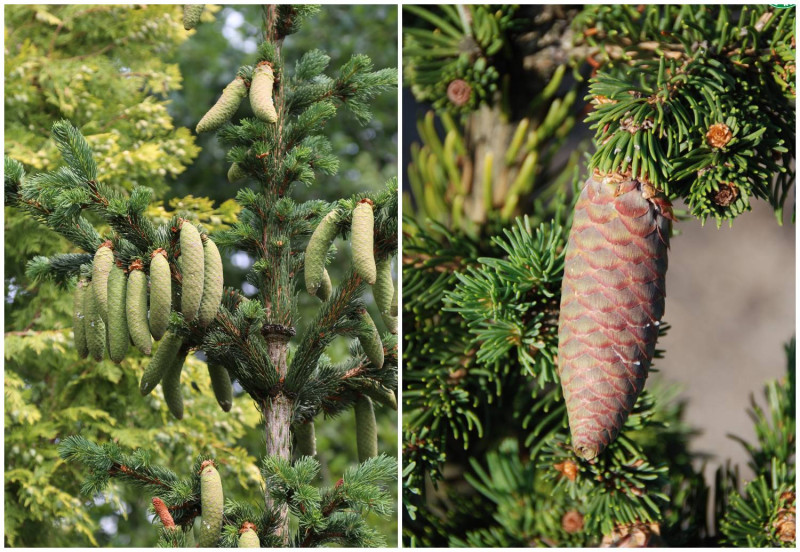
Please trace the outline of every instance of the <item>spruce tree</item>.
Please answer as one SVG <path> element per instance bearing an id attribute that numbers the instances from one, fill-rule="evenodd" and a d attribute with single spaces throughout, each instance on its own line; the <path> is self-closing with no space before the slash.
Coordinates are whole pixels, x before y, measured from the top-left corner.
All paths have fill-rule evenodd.
<path id="1" fill-rule="evenodd" d="M 794 546 L 794 405 L 794 345 L 788 347 L 788 379 L 768 386 L 768 410 L 753 408 L 759 441 L 747 446 L 757 480 L 741 488 L 734 468 L 720 470 L 712 489 L 705 482 L 675 390 L 645 379 L 650 362 L 664 353 L 655 349 L 656 338 L 669 329 L 661 319 L 670 225 L 691 217 L 730 224 L 757 199 L 769 201 L 779 222 L 794 179 L 795 110 L 795 10 L 764 6 L 423 6 L 404 5 L 404 77 L 417 99 L 434 107 L 417 123 L 422 145 L 413 144 L 407 173 L 410 192 L 404 198 L 403 289 L 404 541 L 416 546 L 592 546 L 697 545 Z M 563 151 L 584 123 L 595 131 L 594 142 Z M 689 209 L 672 211 L 671 202 L 681 199 Z"/>
<path id="2" fill-rule="evenodd" d="M 196 354 L 207 362 L 211 388 L 222 410 L 230 409 L 233 381 L 249 395 L 262 413 L 266 448 L 261 467 L 260 503 L 225 500 L 225 483 L 216 467 L 227 461 L 225 453 L 199 455 L 194 465 L 172 469 L 154 464 L 147 449 L 128 450 L 117 443 L 98 444 L 78 435 L 63 439 L 58 449 L 65 460 L 80 462 L 89 470 L 82 490 L 89 495 L 102 491 L 113 477 L 134 486 L 150 496 L 160 524 L 159 545 L 167 546 L 299 545 L 314 546 L 335 543 L 352 546 L 380 546 L 383 538 L 365 522 L 369 511 L 388 516 L 393 508 L 387 487 L 396 474 L 396 461 L 374 448 L 329 489 L 314 486 L 321 467 L 314 457 L 313 424 L 320 414 L 331 417 L 349 410 L 369 396 L 377 398 L 376 404 L 393 406 L 397 379 L 397 340 L 390 330 L 379 333 L 366 311 L 369 288 L 359 267 L 372 254 L 372 262 L 389 263 L 397 250 L 397 186 L 390 180 L 379 193 L 363 193 L 331 203 L 315 200 L 298 203 L 290 198 L 295 186 L 313 186 L 315 173 L 335 173 L 339 163 L 321 131 L 342 106 L 361 122 L 370 121 L 370 99 L 396 85 L 395 69 L 374 70 L 368 57 L 357 54 L 332 76 L 325 75 L 330 59 L 321 49 L 307 52 L 291 66 L 283 60 L 283 39 L 299 30 L 304 20 L 320 8 L 313 6 L 269 5 L 263 9 L 264 36 L 252 65 L 244 65 L 196 130 L 217 131 L 232 167 L 219 171 L 237 177 L 239 218 L 229 229 L 210 233 L 191 211 L 182 211 L 163 223 L 148 214 L 153 190 L 137 185 L 127 194 L 106 180 L 98 168 L 92 148 L 79 129 L 66 119 L 53 123 L 52 136 L 65 164 L 54 170 L 27 175 L 20 161 L 5 157 L 5 200 L 83 251 L 36 257 L 27 265 L 30 276 L 75 289 L 74 337 L 77 351 L 118 362 L 131 353 L 130 340 L 145 354 L 153 338 L 157 343 L 142 376 L 141 392 L 148 395 L 156 386 L 173 417 L 193 416 L 184 400 L 188 383 L 181 377 L 186 360 Z M 307 290 L 322 300 L 317 314 L 295 341 L 300 283 L 309 264 L 321 264 L 323 275 L 336 237 L 351 240 L 360 260 L 343 280 Z M 247 276 L 256 296 L 223 285 L 219 249 L 244 251 L 256 260 Z M 333 365 L 324 352 L 337 337 L 351 338 L 350 357 Z M 322 220 L 332 220 L 321 255 L 307 263 L 315 231 Z M 232 120 L 240 103 L 249 100 L 255 116 Z M 353 225 L 353 211 L 369 208 L 369 221 Z M 187 7 L 183 24 L 197 25 L 197 9 Z M 359 430 L 374 442 L 378 438 L 374 423 Z M 305 455 L 292 461 L 292 437 Z M 290 512 L 297 522 L 297 532 L 290 532 Z"/>

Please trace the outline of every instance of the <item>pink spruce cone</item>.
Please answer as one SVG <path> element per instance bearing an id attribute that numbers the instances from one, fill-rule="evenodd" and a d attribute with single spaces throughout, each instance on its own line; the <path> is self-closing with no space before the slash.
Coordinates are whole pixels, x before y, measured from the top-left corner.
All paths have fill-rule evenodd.
<path id="1" fill-rule="evenodd" d="M 600 454 L 618 435 L 643 388 L 654 352 L 661 318 L 664 312 L 665 278 L 672 211 L 669 201 L 656 194 L 650 185 L 633 180 L 592 177 L 587 182 L 576 205 L 572 227 L 567 244 L 559 323 L 558 366 L 571 430 L 573 447 L 578 455 L 589 460 Z"/>

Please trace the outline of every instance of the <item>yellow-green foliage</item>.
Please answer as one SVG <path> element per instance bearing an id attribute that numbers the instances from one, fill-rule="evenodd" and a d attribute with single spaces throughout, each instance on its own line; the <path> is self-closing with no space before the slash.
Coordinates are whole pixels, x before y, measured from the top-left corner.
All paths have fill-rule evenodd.
<path id="1" fill-rule="evenodd" d="M 377 270 L 374 255 L 374 216 L 372 203 L 367 200 L 359 203 L 353 210 L 351 232 L 351 245 L 353 257 L 353 263 L 357 273 L 370 285 L 375 284 L 377 275 Z"/>
<path id="2" fill-rule="evenodd" d="M 94 256 L 92 268 L 92 288 L 95 299 L 95 304 L 98 313 L 103 322 L 107 324 L 108 304 L 108 294 L 107 283 L 110 271 L 114 263 L 114 256 L 109 244 L 104 244 L 99 247 Z"/>
<path id="3" fill-rule="evenodd" d="M 171 309 L 172 293 L 172 284 L 169 264 L 166 257 L 166 252 L 162 249 L 154 252 L 150 266 L 150 298 L 149 327 L 151 334 L 156 340 L 160 340 L 167 328 Z"/>
<path id="4" fill-rule="evenodd" d="M 384 350 L 380 335 L 371 317 L 365 309 L 360 316 L 366 329 L 359 334 L 359 340 L 361 345 L 370 361 L 377 369 L 382 369 L 384 361 Z"/>
<path id="5" fill-rule="evenodd" d="M 218 205 L 212 200 L 206 197 L 196 197 L 192 195 L 172 198 L 168 202 L 169 209 L 164 208 L 160 202 L 150 204 L 146 211 L 147 216 L 153 220 L 155 224 L 167 224 L 178 211 L 185 212 L 191 212 L 193 221 L 203 225 L 207 231 L 212 232 L 227 229 L 237 220 L 242 207 L 233 199 L 228 199 Z"/>
<path id="6" fill-rule="evenodd" d="M 127 278 L 123 270 L 118 265 L 113 265 L 108 278 L 108 321 L 107 325 L 110 357 L 113 362 L 118 363 L 124 359 L 129 347 L 130 339 L 127 323 L 126 306 Z"/>
<path id="7" fill-rule="evenodd" d="M 375 283 L 372 288 L 376 303 L 381 313 L 388 313 L 391 308 L 391 303 L 394 296 L 394 286 L 392 278 L 391 263 L 391 259 L 387 258 L 377 262 L 376 266 L 377 274 Z"/>
<path id="8" fill-rule="evenodd" d="M 181 310 L 187 322 L 192 322 L 197 316 L 203 293 L 205 257 L 201 237 L 196 227 L 188 221 L 183 222 L 180 232 L 180 246 L 181 250 L 179 261 L 182 277 L 181 302 Z"/>
<path id="9" fill-rule="evenodd" d="M 229 411 L 233 403 L 231 382 L 229 374 L 225 367 L 212 364 L 208 364 L 208 371 L 213 391 L 219 405 L 225 412 Z"/>
<path id="10" fill-rule="evenodd" d="M 258 468 L 258 458 L 250 454 L 245 445 L 248 434 L 259 424 L 260 414 L 248 396 L 236 398 L 230 412 L 221 420 L 204 363 L 193 356 L 187 357 L 183 378 L 194 382 L 200 388 L 185 397 L 185 406 L 192 414 L 165 427 L 164 419 L 170 416 L 157 392 L 143 400 L 138 392 L 139 377 L 149 359 L 131 354 L 124 365 L 77 359 L 72 348 L 71 329 L 46 330 L 6 336 L 4 389 L 5 403 L 5 505 L 4 532 L 7 546 L 39 545 L 65 547 L 77 545 L 99 547 L 109 536 L 101 529 L 96 509 L 86 508 L 80 488 L 86 474 L 83 465 L 62 462 L 52 441 L 62 436 L 74 434 L 78 425 L 83 437 L 107 443 L 109 434 L 124 448 L 146 448 L 152 452 L 154 464 L 173 466 L 182 474 L 199 454 L 212 455 L 225 450 L 225 463 L 220 469 L 226 481 L 226 493 L 246 500 L 252 498 L 252 490 L 263 483 Z M 103 495 L 110 504 L 135 504 L 141 490 L 123 485 L 113 485 Z M 137 532 L 131 535 L 138 546 L 153 546 L 153 533 L 148 521 L 144 519 Z M 49 382 L 59 393 L 45 394 L 44 385 L 30 385 L 27 381 Z M 72 297 L 68 297 L 64 320 L 68 321 Z M 45 535 L 40 534 L 43 522 L 49 527 Z"/>
<path id="11" fill-rule="evenodd" d="M 18 5 L 5 8 L 6 47 L 5 64 L 5 154 L 26 163 L 26 169 L 51 170 L 61 163 L 54 144 L 46 133 L 32 130 L 48 128 L 59 118 L 68 118 L 78 126 L 95 152 L 95 159 L 104 181 L 128 189 L 136 185 L 147 185 L 162 194 L 168 181 L 179 175 L 199 152 L 190 129 L 175 126 L 167 108 L 169 94 L 180 89 L 182 80 L 178 64 L 166 62 L 188 36 L 182 27 L 179 6 L 128 4 L 90 6 L 75 5 Z"/>
<path id="12" fill-rule="evenodd" d="M 314 423 L 313 420 L 308 422 L 292 425 L 294 434 L 296 439 L 297 453 L 298 456 L 316 456 L 316 439 Z"/>
<path id="13" fill-rule="evenodd" d="M 173 359 L 164 373 L 161 384 L 165 401 L 170 411 L 175 418 L 179 420 L 183 419 L 184 407 L 183 395 L 180 382 L 184 364 L 187 357 L 188 350 L 181 350 Z"/>
<path id="14" fill-rule="evenodd" d="M 366 396 L 360 396 L 357 400 L 354 407 L 355 413 L 358 457 L 360 463 L 372 458 L 378 455 L 377 437 L 377 426 L 372 402 L 370 398 Z"/>
<path id="15" fill-rule="evenodd" d="M 197 133 L 207 132 L 215 130 L 219 128 L 231 119 L 238 109 L 242 101 L 247 96 L 247 87 L 244 81 L 241 77 L 236 77 L 233 81 L 226 86 L 218 100 L 201 119 L 197 125 L 196 130 Z"/>
<path id="16" fill-rule="evenodd" d="M 104 359 L 106 350 L 106 327 L 100 315 L 93 289 L 95 284 L 91 282 L 84 296 L 84 310 L 86 317 L 85 321 L 87 345 L 90 356 L 96 361 L 100 361 Z"/>
<path id="17" fill-rule="evenodd" d="M 198 318 L 201 325 L 206 326 L 215 318 L 221 302 L 223 291 L 223 268 L 221 258 L 216 244 L 210 238 L 206 238 L 203 246 L 204 252 L 204 281 L 203 285 L 202 298 L 199 309 Z"/>
<path id="18" fill-rule="evenodd" d="M 338 217 L 338 212 L 334 209 L 322 219 L 310 238 L 306 250 L 304 267 L 306 288 L 309 294 L 315 295 L 322 282 L 325 266 L 325 257 L 337 233 L 336 224 Z"/>
<path id="19" fill-rule="evenodd" d="M 182 344 L 182 338 L 169 331 L 161 342 L 155 353 L 146 368 L 142 376 L 140 386 L 140 391 L 142 395 L 147 395 L 156 387 L 172 364 L 176 357 Z"/>
<path id="20" fill-rule="evenodd" d="M 274 79 L 273 69 L 268 63 L 264 62 L 263 64 L 258 65 L 254 71 L 250 89 L 250 101 L 253 112 L 259 119 L 271 123 L 277 122 L 277 115 L 272 98 Z"/>
<path id="21" fill-rule="evenodd" d="M 86 337 L 85 322 L 86 317 L 84 312 L 85 302 L 85 298 L 88 282 L 82 278 L 78 282 L 74 294 L 73 319 L 73 329 L 74 341 L 76 349 L 80 358 L 86 358 L 89 353 Z"/>
<path id="22" fill-rule="evenodd" d="M 150 355 L 152 347 L 152 342 L 147 315 L 147 278 L 144 272 L 139 268 L 133 268 L 129 274 L 126 298 L 127 324 L 132 342 L 144 355 Z"/>
<path id="23" fill-rule="evenodd" d="M 201 500 L 202 520 L 198 537 L 198 544 L 200 548 L 215 547 L 219 539 L 222 525 L 224 499 L 221 478 L 213 463 L 209 461 L 203 468 L 200 475 L 201 483 Z"/>

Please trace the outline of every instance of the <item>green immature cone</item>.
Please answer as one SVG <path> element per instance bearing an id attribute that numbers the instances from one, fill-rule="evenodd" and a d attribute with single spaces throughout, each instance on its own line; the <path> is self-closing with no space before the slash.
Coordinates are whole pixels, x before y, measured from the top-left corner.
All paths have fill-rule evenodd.
<path id="1" fill-rule="evenodd" d="M 146 355 L 151 355 L 152 341 L 148 322 L 147 289 L 147 278 L 143 270 L 141 261 L 136 260 L 132 265 L 128 278 L 126 300 L 127 324 L 131 339 L 139 351 Z"/>
<path id="2" fill-rule="evenodd" d="M 223 519 L 223 511 L 224 499 L 221 478 L 212 461 L 205 461 L 202 465 L 200 477 L 201 497 L 201 508 L 202 516 L 198 538 L 198 547 L 203 548 L 215 547 L 220 537 Z"/>
<path id="3" fill-rule="evenodd" d="M 160 340 L 163 336 L 167 329 L 171 310 L 172 294 L 172 283 L 169 263 L 164 249 L 158 249 L 153 252 L 150 267 L 150 299 L 149 322 L 150 333 L 155 340 Z"/>
<path id="4" fill-rule="evenodd" d="M 223 267 L 220 255 L 217 246 L 211 239 L 207 237 L 204 244 L 204 279 L 202 299 L 200 304 L 198 316 L 199 321 L 202 326 L 206 326 L 215 318 L 221 303 L 223 292 Z"/>
<path id="5" fill-rule="evenodd" d="M 91 282 L 87 288 L 84 298 L 84 306 L 86 337 L 87 345 L 90 356 L 97 361 L 101 361 L 105 358 L 106 342 L 106 327 L 100 316 L 99 310 L 96 300 L 96 295 L 93 290 L 94 282 Z"/>
<path id="6" fill-rule="evenodd" d="M 271 123 L 277 123 L 277 113 L 274 105 L 272 96 L 273 92 L 274 76 L 273 70 L 270 64 L 265 61 L 258 65 L 254 71 L 250 89 L 250 101 L 253 112 L 261 120 Z"/>
<path id="7" fill-rule="evenodd" d="M 381 315 L 384 322 L 389 332 L 396 335 L 398 332 L 398 318 L 389 314 L 383 313 Z"/>
<path id="8" fill-rule="evenodd" d="M 85 299 L 88 289 L 88 283 L 85 279 L 81 278 L 77 284 L 74 296 L 73 323 L 73 327 L 74 341 L 76 349 L 80 358 L 87 358 L 89 354 L 86 331 Z"/>
<path id="9" fill-rule="evenodd" d="M 238 548 L 260 548 L 260 542 L 256 532 L 254 529 L 254 525 L 247 522 L 241 528 L 237 544 Z"/>
<path id="10" fill-rule="evenodd" d="M 573 447 L 578 455 L 588 460 L 597 456 L 617 437 L 643 388 L 654 352 L 661 318 L 664 312 L 665 278 L 672 212 L 669 202 L 659 196 L 646 184 L 630 179 L 621 182 L 595 177 L 588 180 L 576 205 L 566 251 L 559 321 L 558 365 L 560 378 L 569 420 Z"/>
<path id="11" fill-rule="evenodd" d="M 218 403 L 225 412 L 231 411 L 232 403 L 232 385 L 228 371 L 225 367 L 212 364 L 208 364 L 208 369 L 213 391 Z"/>
<path id="12" fill-rule="evenodd" d="M 366 396 L 360 396 L 354 406 L 356 423 L 358 459 L 362 463 L 370 458 L 376 457 L 378 453 L 377 434 L 377 426 L 372 402 L 370 398 Z"/>
<path id="13" fill-rule="evenodd" d="M 107 323 L 107 282 L 109 274 L 114 263 L 114 256 L 111 247 L 111 242 L 107 241 L 99 247 L 94 257 L 92 268 L 92 288 L 95 295 L 95 304 L 97 305 L 98 313 L 104 323 Z"/>
<path id="14" fill-rule="evenodd" d="M 360 315 L 363 323 L 366 327 L 359 335 L 359 340 L 369 360 L 376 368 L 381 369 L 384 363 L 384 350 L 380 335 L 371 317 L 367 311 L 363 310 Z"/>
<path id="15" fill-rule="evenodd" d="M 107 325 L 110 357 L 113 362 L 118 363 L 125 359 L 130 343 L 130 335 L 128 330 L 126 308 L 127 278 L 123 270 L 115 264 L 109 273 L 108 282 L 108 320 Z"/>
<path id="16" fill-rule="evenodd" d="M 204 9 L 204 5 L 183 5 L 183 24 L 185 29 L 188 30 L 194 29 L 200 21 L 201 15 Z"/>
<path id="17" fill-rule="evenodd" d="M 352 215 L 351 244 L 354 266 L 359 276 L 369 284 L 372 285 L 376 283 L 377 271 L 374 255 L 374 214 L 371 200 L 364 200 L 355 207 Z"/>
<path id="18" fill-rule="evenodd" d="M 187 356 L 188 350 L 179 351 L 165 371 L 161 383 L 164 396 L 166 402 L 169 410 L 175 418 L 179 420 L 183 419 L 184 409 L 182 389 L 180 383 L 183 367 Z"/>
<path id="19" fill-rule="evenodd" d="M 185 320 L 190 323 L 197 317 L 203 294 L 204 281 L 205 253 L 201 237 L 196 227 L 188 221 L 184 221 L 181 227 L 180 236 L 180 266 L 182 275 L 181 308 Z"/>
<path id="20" fill-rule="evenodd" d="M 323 275 L 321 283 L 317 293 L 318 296 L 323 302 L 328 300 L 331 297 L 333 288 L 332 287 L 332 283 L 328 271 L 325 269 L 323 269 Z"/>
<path id="21" fill-rule="evenodd" d="M 241 167 L 238 163 L 232 163 L 227 174 L 228 181 L 231 183 L 235 183 L 245 178 L 247 174 Z"/>
<path id="22" fill-rule="evenodd" d="M 378 402 L 396 411 L 397 409 L 397 402 L 393 391 L 376 382 L 371 382 L 370 384 L 366 385 L 362 388 L 362 392 L 373 400 Z"/>
<path id="23" fill-rule="evenodd" d="M 248 93 L 246 84 L 241 77 L 237 77 L 225 87 L 220 97 L 217 101 L 201 119 L 196 128 L 197 134 L 217 130 L 231 119 L 238 109 L 241 103 Z"/>
<path id="24" fill-rule="evenodd" d="M 377 274 L 375 283 L 372 287 L 374 298 L 381 314 L 390 312 L 392 302 L 394 295 L 394 286 L 392 278 L 391 265 L 391 259 L 384 259 L 376 263 Z"/>
<path id="25" fill-rule="evenodd" d="M 316 456 L 316 444 L 315 429 L 313 421 L 307 421 L 309 422 L 294 424 L 293 428 L 296 439 L 297 449 L 299 456 Z"/>
<path id="26" fill-rule="evenodd" d="M 306 288 L 309 294 L 315 295 L 323 282 L 325 270 L 325 257 L 337 233 L 336 223 L 338 220 L 338 211 L 333 210 L 322 219 L 309 240 L 305 254 L 305 263 L 304 267 Z"/>
<path id="27" fill-rule="evenodd" d="M 142 395 L 147 395 L 160 383 L 165 373 L 175 360 L 182 344 L 182 339 L 170 331 L 171 332 L 167 332 L 145 370 L 140 383 L 140 390 Z"/>

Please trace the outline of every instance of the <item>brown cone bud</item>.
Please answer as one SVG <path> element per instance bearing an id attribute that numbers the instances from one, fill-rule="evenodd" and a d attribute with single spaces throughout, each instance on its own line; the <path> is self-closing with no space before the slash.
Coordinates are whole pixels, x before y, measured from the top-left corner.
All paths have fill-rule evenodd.
<path id="1" fill-rule="evenodd" d="M 457 106 L 460 107 L 466 104 L 470 100 L 471 94 L 471 87 L 467 82 L 461 79 L 456 79 L 449 83 L 447 90 L 447 96 L 450 101 Z"/>
<path id="2" fill-rule="evenodd" d="M 708 144 L 714 148 L 719 148 L 723 147 L 729 143 L 732 137 L 732 133 L 727 125 L 723 123 L 718 123 L 710 126 L 706 135 Z"/>
<path id="3" fill-rule="evenodd" d="M 568 533 L 572 534 L 580 531 L 584 525 L 584 516 L 577 511 L 573 510 L 565 513 L 561 521 L 562 529 Z"/>
<path id="4" fill-rule="evenodd" d="M 738 190 L 735 184 L 724 182 L 720 183 L 719 190 L 713 194 L 713 202 L 722 207 L 726 207 L 732 204 L 738 196 Z"/>

